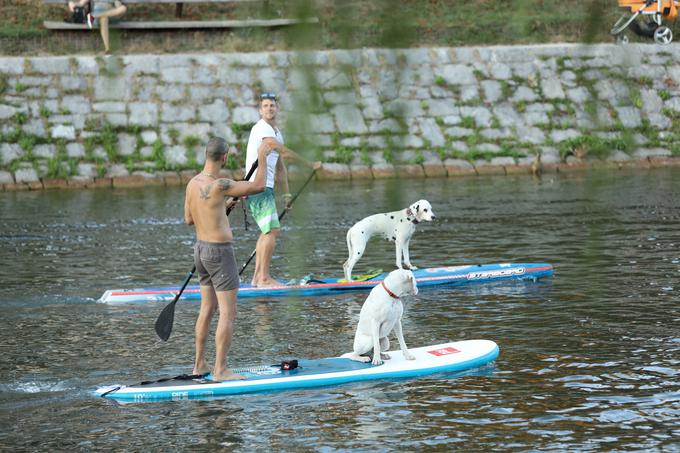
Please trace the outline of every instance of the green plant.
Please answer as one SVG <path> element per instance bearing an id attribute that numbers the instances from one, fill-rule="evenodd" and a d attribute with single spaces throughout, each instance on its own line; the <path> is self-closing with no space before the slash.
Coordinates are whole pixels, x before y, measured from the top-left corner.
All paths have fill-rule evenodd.
<path id="1" fill-rule="evenodd" d="M 28 86 L 20 82 L 17 82 L 14 87 L 16 92 L 19 93 L 21 93 L 27 90 L 28 88 Z"/>
<path id="2" fill-rule="evenodd" d="M 14 123 L 18 125 L 22 125 L 26 123 L 27 119 L 27 114 L 23 112 L 17 112 L 13 115 L 12 119 Z"/>
<path id="3" fill-rule="evenodd" d="M 670 92 L 666 89 L 660 89 L 658 92 L 658 96 L 664 101 L 668 101 L 671 97 L 671 96 Z"/>
<path id="4" fill-rule="evenodd" d="M 520 113 L 524 113 L 526 110 L 527 106 L 525 101 L 518 101 L 515 105 L 515 109 Z"/>
<path id="5" fill-rule="evenodd" d="M 194 135 L 189 135 L 184 138 L 183 145 L 189 150 L 194 148 L 200 144 L 200 139 L 198 136 Z"/>
<path id="6" fill-rule="evenodd" d="M 429 108 L 429 104 L 427 100 L 421 100 L 420 105 L 423 110 L 427 110 Z"/>
<path id="7" fill-rule="evenodd" d="M 416 155 L 413 160 L 413 163 L 416 164 L 422 165 L 425 161 L 425 159 L 421 150 L 416 151 Z"/>
<path id="8" fill-rule="evenodd" d="M 436 75 L 434 79 L 434 84 L 438 86 L 442 87 L 446 85 L 446 81 L 444 77 L 440 75 Z"/>
<path id="9" fill-rule="evenodd" d="M 476 122 L 473 116 L 465 116 L 461 118 L 461 127 L 470 129 L 474 129 L 476 126 Z"/>
<path id="10" fill-rule="evenodd" d="M 180 134 L 178 130 L 173 128 L 169 128 L 167 132 L 168 135 L 172 142 L 176 144 L 178 141 Z"/>
<path id="11" fill-rule="evenodd" d="M 8 79 L 6 74 L 2 73 L 0 73 L 0 94 L 4 93 L 7 89 L 9 84 L 8 83 Z"/>
<path id="12" fill-rule="evenodd" d="M 328 161 L 338 163 L 348 164 L 352 161 L 353 155 L 353 151 L 347 147 L 341 146 L 340 147 L 336 147 L 335 151 L 335 155 Z"/>
<path id="13" fill-rule="evenodd" d="M 49 118 L 51 114 L 50 110 L 46 107 L 43 104 L 39 109 L 39 113 L 40 117 L 45 118 Z"/>
<path id="14" fill-rule="evenodd" d="M 153 152 L 151 156 L 155 163 L 155 167 L 160 170 L 167 170 L 167 162 L 165 158 L 164 150 L 164 146 L 161 140 L 157 139 L 152 146 Z"/>
<path id="15" fill-rule="evenodd" d="M 636 90 L 631 90 L 630 98 L 633 105 L 637 108 L 642 108 L 643 104 L 640 92 Z"/>

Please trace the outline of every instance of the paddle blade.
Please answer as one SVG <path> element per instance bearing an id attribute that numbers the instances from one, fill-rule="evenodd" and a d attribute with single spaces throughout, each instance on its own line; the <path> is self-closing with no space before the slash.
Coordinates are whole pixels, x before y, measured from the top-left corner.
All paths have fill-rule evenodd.
<path id="1" fill-rule="evenodd" d="M 164 341 L 167 341 L 172 331 L 174 321 L 175 305 L 179 297 L 176 297 L 173 301 L 164 308 L 158 317 L 155 326 L 155 330 L 160 339 Z"/>

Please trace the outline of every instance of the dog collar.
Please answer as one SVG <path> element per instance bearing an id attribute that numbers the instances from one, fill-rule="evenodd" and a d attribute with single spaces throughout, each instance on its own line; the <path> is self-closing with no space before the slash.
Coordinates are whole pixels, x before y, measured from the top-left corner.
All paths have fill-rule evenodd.
<path id="1" fill-rule="evenodd" d="M 385 290 L 388 294 L 390 296 L 395 299 L 401 299 L 397 296 L 391 291 L 387 288 L 383 280 L 382 282 L 381 280 L 381 284 Z"/>
<path id="2" fill-rule="evenodd" d="M 415 224 L 418 224 L 419 222 L 416 218 L 413 212 L 410 208 L 406 208 L 406 212 L 407 220 L 408 220 Z M 413 219 L 410 218 L 413 217 Z"/>

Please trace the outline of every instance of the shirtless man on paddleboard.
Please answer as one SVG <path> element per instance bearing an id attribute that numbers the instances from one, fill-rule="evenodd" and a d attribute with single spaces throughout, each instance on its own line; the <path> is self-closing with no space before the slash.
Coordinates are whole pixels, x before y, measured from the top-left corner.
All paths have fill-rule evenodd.
<path id="1" fill-rule="evenodd" d="M 218 325 L 215 336 L 216 348 L 216 356 L 212 376 L 214 380 L 242 379 L 245 377 L 232 372 L 227 365 L 227 357 L 230 347 L 236 315 L 236 300 L 240 282 L 232 245 L 233 237 L 226 211 L 226 204 L 230 202 L 228 198 L 237 198 L 262 192 L 265 187 L 266 171 L 258 172 L 253 181 L 236 181 L 219 177 L 219 172 L 227 158 L 227 145 L 224 139 L 216 137 L 210 140 L 205 150 L 206 158 L 203 171 L 190 180 L 186 189 L 184 215 L 186 224 L 195 226 L 196 234 L 196 243 L 194 247 L 194 259 L 200 283 L 201 305 L 195 328 L 195 360 L 193 375 L 203 375 L 211 370 L 205 359 L 205 348 L 209 332 L 210 323 L 215 310 L 219 309 Z M 258 150 L 258 168 L 266 168 L 267 155 L 276 148 L 269 142 L 263 142 Z"/>

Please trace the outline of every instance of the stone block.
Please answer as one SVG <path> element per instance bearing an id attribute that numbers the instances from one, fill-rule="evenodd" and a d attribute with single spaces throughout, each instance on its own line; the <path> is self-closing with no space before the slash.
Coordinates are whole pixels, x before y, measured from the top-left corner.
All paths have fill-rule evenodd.
<path id="1" fill-rule="evenodd" d="M 172 67 L 163 69 L 160 73 L 160 80 L 166 83 L 191 84 L 193 80 L 191 67 Z"/>
<path id="2" fill-rule="evenodd" d="M 0 104 L 0 120 L 6 120 L 14 116 L 18 111 L 18 109 L 12 106 Z"/>
<path id="3" fill-rule="evenodd" d="M 347 105 L 340 105 L 333 108 L 332 110 L 338 129 L 344 133 L 350 133 L 363 134 L 368 132 L 368 129 L 362 116 L 360 110 L 353 106 Z"/>
<path id="4" fill-rule="evenodd" d="M 476 175 L 475 167 L 468 161 L 466 160 L 450 158 L 447 158 L 444 163 L 448 176 L 465 175 Z"/>
<path id="5" fill-rule="evenodd" d="M 50 144 L 43 144 L 41 145 L 37 145 L 33 148 L 32 152 L 33 156 L 46 159 L 52 159 L 56 157 L 57 151 L 56 145 Z"/>
<path id="6" fill-rule="evenodd" d="M 73 125 L 69 125 L 59 124 L 52 128 L 51 137 L 57 139 L 62 138 L 68 140 L 74 140 L 76 137 L 75 128 Z"/>
<path id="7" fill-rule="evenodd" d="M 15 171 L 14 176 L 16 183 L 24 183 L 39 182 L 40 180 L 36 171 L 30 164 L 26 165 L 22 165 Z"/>
<path id="8" fill-rule="evenodd" d="M 476 84 L 477 80 L 472 69 L 469 66 L 460 64 L 443 65 L 441 76 L 443 77 L 447 84 L 456 85 L 463 85 Z"/>
<path id="9" fill-rule="evenodd" d="M 347 180 L 351 179 L 351 173 L 349 165 L 345 164 L 335 163 L 324 163 L 321 169 L 317 170 L 317 178 L 324 180 Z"/>
<path id="10" fill-rule="evenodd" d="M 618 118 L 622 125 L 627 128 L 636 128 L 642 126 L 642 121 L 640 113 L 638 109 L 634 107 L 614 107 L 618 114 Z"/>
<path id="11" fill-rule="evenodd" d="M 371 168 L 374 179 L 379 179 L 392 178 L 396 176 L 396 173 L 394 165 L 389 163 L 377 163 L 373 164 Z"/>
<path id="12" fill-rule="evenodd" d="M 24 150 L 18 144 L 14 143 L 2 143 L 0 146 L 0 161 L 4 166 L 16 160 L 21 159 L 24 155 Z"/>
<path id="13" fill-rule="evenodd" d="M 129 176 L 129 172 L 124 164 L 112 164 L 108 166 L 106 173 L 106 177 L 113 178 L 121 177 L 125 176 Z"/>
<path id="14" fill-rule="evenodd" d="M 115 102 L 109 101 L 111 102 L 98 102 L 92 104 L 92 108 L 95 112 L 110 113 L 124 113 L 126 109 L 126 104 L 122 102 Z"/>
<path id="15" fill-rule="evenodd" d="M 41 74 L 70 74 L 71 72 L 69 57 L 34 57 L 28 59 L 29 65 L 32 71 Z"/>
<path id="16" fill-rule="evenodd" d="M 46 190 L 50 190 L 57 189 L 61 190 L 69 188 L 68 181 L 67 179 L 58 178 L 52 179 L 54 178 L 45 178 L 42 180 L 43 188 Z"/>
<path id="17" fill-rule="evenodd" d="M 137 145 L 137 138 L 134 136 L 126 133 L 118 134 L 118 154 L 122 156 L 129 156 L 135 153 Z"/>
<path id="18" fill-rule="evenodd" d="M 23 131 L 29 134 L 34 135 L 40 137 L 46 137 L 47 133 L 43 120 L 30 120 L 21 126 Z"/>
<path id="19" fill-rule="evenodd" d="M 177 166 L 182 166 L 187 164 L 188 160 L 185 148 L 182 146 L 169 146 L 164 149 L 164 153 L 165 159 L 169 164 Z"/>
<path id="20" fill-rule="evenodd" d="M 366 179 L 373 179 L 373 174 L 370 166 L 363 164 L 351 164 L 350 167 L 351 177 L 353 180 Z"/>
<path id="21" fill-rule="evenodd" d="M 662 148 L 641 148 L 633 152 L 632 157 L 635 159 L 647 159 L 653 157 L 668 157 L 672 156 L 672 152 L 670 150 Z"/>
<path id="22" fill-rule="evenodd" d="M 418 164 L 398 164 L 394 166 L 396 175 L 399 178 L 421 178 L 425 177 L 425 174 L 422 165 Z"/>
<path id="23" fill-rule="evenodd" d="M 14 184 L 15 182 L 13 177 L 11 173 L 7 171 L 1 170 L 0 171 L 0 184 L 4 185 L 5 184 Z"/>
<path id="24" fill-rule="evenodd" d="M 98 171 L 96 165 L 92 163 L 82 162 L 78 164 L 78 175 L 89 178 L 94 178 L 98 176 Z"/>
<path id="25" fill-rule="evenodd" d="M 128 103 L 129 115 L 129 123 L 133 125 L 146 126 L 156 126 L 158 122 L 158 106 L 154 103 Z"/>
<path id="26" fill-rule="evenodd" d="M 198 118 L 202 121 L 207 121 L 214 124 L 219 123 L 224 123 L 228 122 L 230 117 L 228 108 L 222 99 L 218 99 L 209 104 L 202 105 L 198 107 Z"/>
<path id="27" fill-rule="evenodd" d="M 123 77 L 112 77 L 100 76 L 95 79 L 94 92 L 94 100 L 108 100 L 119 101 L 128 99 L 128 94 L 130 90 L 127 79 Z"/>
<path id="28" fill-rule="evenodd" d="M 154 130 L 145 130 L 141 132 L 141 138 L 144 143 L 148 145 L 153 145 L 151 144 L 155 143 L 158 138 L 158 133 Z"/>
<path id="29" fill-rule="evenodd" d="M 11 74 L 18 75 L 23 74 L 24 66 L 24 57 L 4 57 L 0 59 L 0 74 Z"/>

